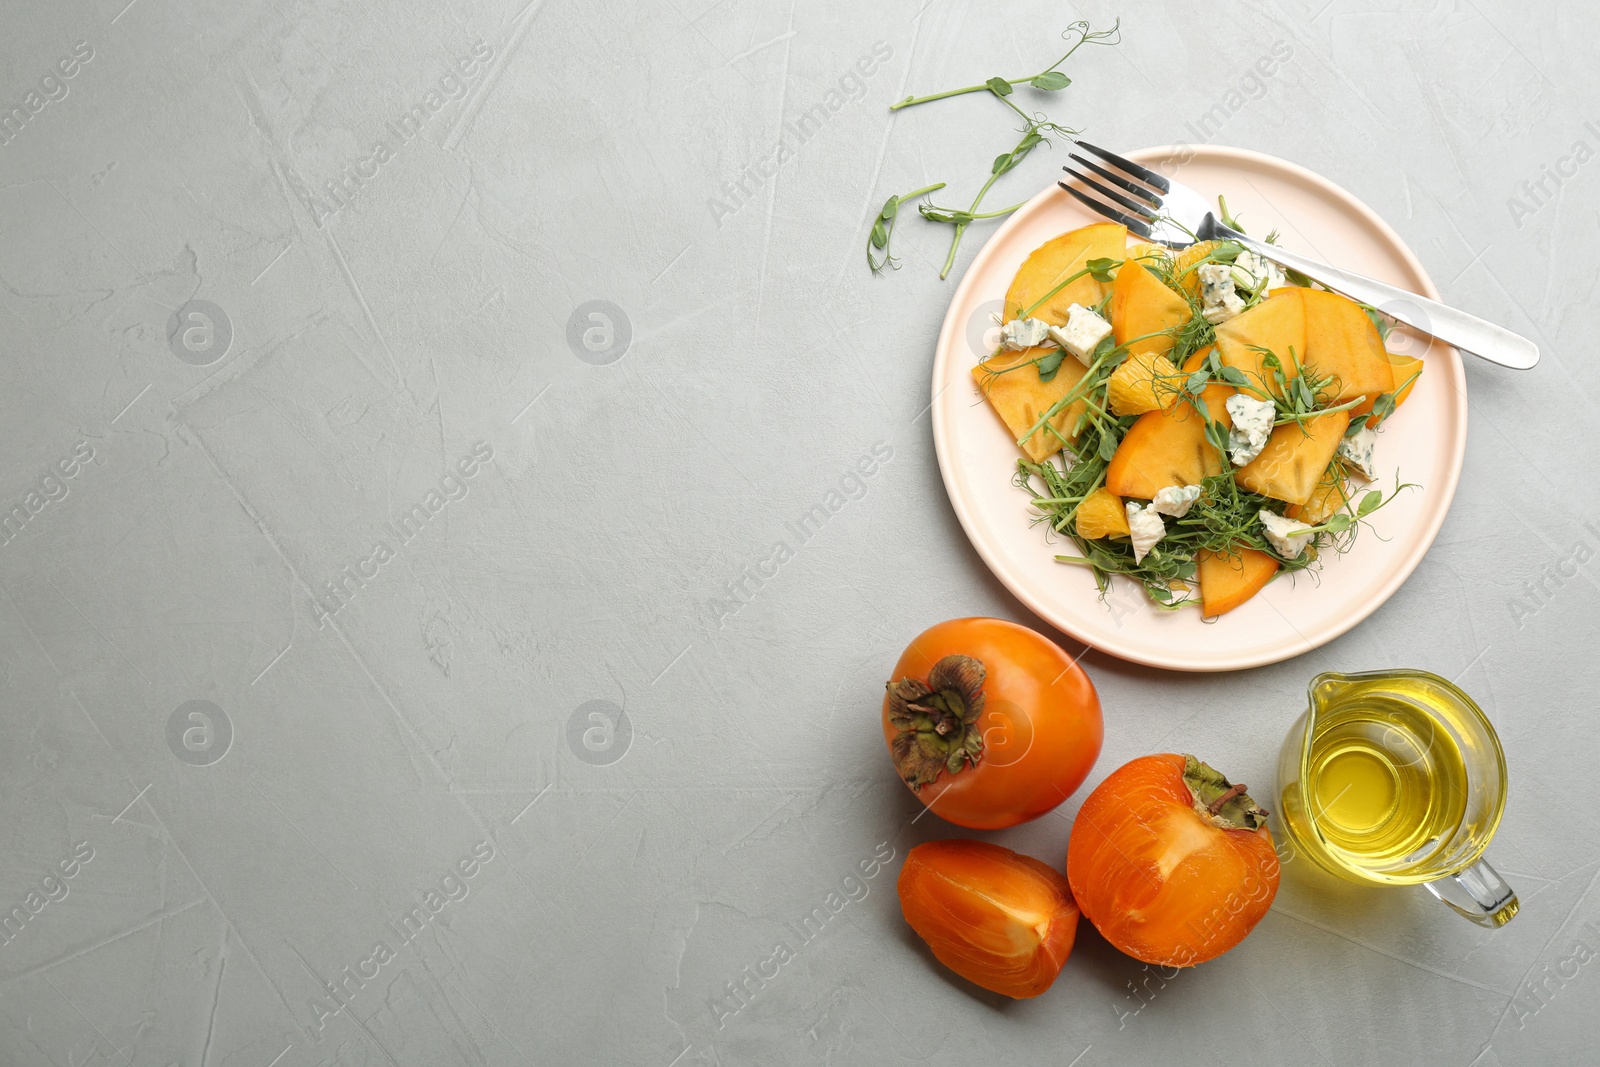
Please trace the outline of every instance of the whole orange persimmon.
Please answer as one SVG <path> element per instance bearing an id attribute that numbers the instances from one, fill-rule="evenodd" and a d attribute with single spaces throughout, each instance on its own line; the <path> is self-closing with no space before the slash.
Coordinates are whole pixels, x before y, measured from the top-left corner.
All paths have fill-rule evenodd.
<path id="1" fill-rule="evenodd" d="M 1026 627 L 994 618 L 963 618 L 936 624 L 913 640 L 898 661 L 887 685 L 882 721 L 884 737 L 901 780 L 935 813 L 958 825 L 976 829 L 995 829 L 1017 825 L 1054 809 L 1083 783 L 1099 754 L 1103 738 L 1102 714 L 1095 688 L 1083 670 L 1055 643 Z"/>
<path id="2" fill-rule="evenodd" d="M 910 850 L 897 883 L 904 917 L 943 965 L 985 989 L 1018 999 L 1037 996 L 1051 985 L 1071 952 L 1080 915 L 1063 874 L 1035 859 L 989 843 L 972 840 L 944 840 L 924 843 Z"/>
<path id="3" fill-rule="evenodd" d="M 1240 943 L 1269 910 L 1279 884 L 1280 868 L 1266 821 L 1267 812 L 1255 804 L 1244 789 L 1192 756 L 1163 753 L 1135 759 L 1111 774 L 1085 800 L 1073 824 L 1067 856 L 1067 878 L 1082 913 L 1114 947 L 1148 964 L 1185 967 L 1208 961 Z"/>

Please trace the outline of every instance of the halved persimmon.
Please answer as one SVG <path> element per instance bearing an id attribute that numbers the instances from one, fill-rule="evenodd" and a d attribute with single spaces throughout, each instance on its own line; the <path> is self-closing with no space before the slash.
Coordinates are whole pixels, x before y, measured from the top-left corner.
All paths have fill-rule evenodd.
<path id="1" fill-rule="evenodd" d="M 1068 882 L 1081 912 L 1114 947 L 1148 964 L 1185 967 L 1208 961 L 1239 944 L 1269 909 L 1279 885 L 1280 868 L 1263 811 L 1244 790 L 1191 755 L 1159 754 L 1133 760 L 1108 776 L 1086 799 L 1073 823 L 1067 859 Z"/>
<path id="2" fill-rule="evenodd" d="M 1019 999 L 1036 997 L 1052 984 L 1072 949 L 1080 913 L 1064 875 L 1037 860 L 990 843 L 973 840 L 941 840 L 918 845 L 909 852 L 897 883 L 903 915 L 940 962 L 966 979 L 990 991 Z"/>

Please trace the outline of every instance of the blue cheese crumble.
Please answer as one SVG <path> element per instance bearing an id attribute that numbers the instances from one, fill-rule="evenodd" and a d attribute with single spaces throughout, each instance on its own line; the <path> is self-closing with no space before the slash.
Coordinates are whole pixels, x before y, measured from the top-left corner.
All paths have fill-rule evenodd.
<path id="1" fill-rule="evenodd" d="M 1286 283 L 1285 273 L 1279 265 L 1251 251 L 1244 251 L 1239 254 L 1232 266 L 1231 271 L 1236 288 L 1245 290 L 1258 298 L 1265 298 L 1272 290 L 1283 287 Z"/>
<path id="2" fill-rule="evenodd" d="M 1200 283 L 1202 300 L 1202 316 L 1211 324 L 1218 325 L 1236 316 L 1244 310 L 1244 302 L 1236 291 L 1236 279 L 1232 269 L 1228 264 L 1206 263 L 1196 269 Z"/>
<path id="3" fill-rule="evenodd" d="M 1067 322 L 1061 327 L 1049 327 L 1049 336 L 1066 351 L 1087 367 L 1092 363 L 1094 352 L 1101 342 L 1112 335 L 1112 325 L 1094 311 L 1074 302 L 1069 306 Z"/>
<path id="4" fill-rule="evenodd" d="M 1357 432 L 1342 439 L 1337 451 L 1338 457 L 1342 459 L 1347 467 L 1353 469 L 1364 479 L 1370 481 L 1374 478 L 1374 450 L 1377 433 L 1373 428 L 1363 425 Z"/>
<path id="5" fill-rule="evenodd" d="M 1001 344 L 1003 349 L 1010 351 L 1022 350 L 1043 344 L 1048 335 L 1049 325 L 1041 320 L 1030 318 L 1012 320 L 1003 324 L 1001 328 Z"/>
<path id="6" fill-rule="evenodd" d="M 1280 556 L 1289 561 L 1300 557 L 1313 535 L 1309 532 L 1313 527 L 1297 520 L 1288 518 L 1266 509 L 1258 511 L 1258 518 L 1264 529 L 1266 539 Z"/>
<path id="7" fill-rule="evenodd" d="M 1256 458 L 1265 446 L 1272 432 L 1276 411 L 1272 401 L 1260 400 L 1242 393 L 1237 393 L 1226 400 L 1226 408 L 1232 421 L 1228 442 L 1231 461 L 1237 467 L 1243 467 Z"/>
<path id="8" fill-rule="evenodd" d="M 1158 490 L 1152 500 L 1152 508 L 1161 514 L 1176 518 L 1184 517 L 1201 495 L 1202 490 L 1200 485 L 1187 485 L 1185 486 L 1169 486 Z"/>
<path id="9" fill-rule="evenodd" d="M 1140 563 L 1154 546 L 1165 535 L 1165 526 L 1153 505 L 1144 507 L 1134 502 L 1129 502 L 1124 505 L 1136 564 Z"/>

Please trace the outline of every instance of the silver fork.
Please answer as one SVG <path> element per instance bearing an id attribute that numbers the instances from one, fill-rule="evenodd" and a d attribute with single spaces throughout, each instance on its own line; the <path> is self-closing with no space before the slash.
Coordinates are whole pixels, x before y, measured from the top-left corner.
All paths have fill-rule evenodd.
<path id="1" fill-rule="evenodd" d="M 1123 174 L 1075 153 L 1069 155 L 1096 177 L 1065 166 L 1064 170 L 1104 199 L 1100 201 L 1062 180 L 1058 185 L 1103 217 L 1120 223 L 1147 240 L 1178 249 L 1205 240 L 1233 240 L 1265 258 L 1303 274 L 1334 291 L 1375 308 L 1394 319 L 1421 330 L 1464 352 L 1513 369 L 1531 369 L 1539 360 L 1539 349 L 1532 341 L 1492 323 L 1423 296 L 1254 239 L 1223 224 L 1212 211 L 1208 202 L 1192 189 L 1111 152 L 1080 140 L 1076 144 Z"/>

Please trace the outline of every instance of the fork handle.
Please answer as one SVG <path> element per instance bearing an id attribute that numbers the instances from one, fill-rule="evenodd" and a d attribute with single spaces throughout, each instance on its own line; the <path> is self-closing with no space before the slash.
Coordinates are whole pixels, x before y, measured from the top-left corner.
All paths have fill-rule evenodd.
<path id="1" fill-rule="evenodd" d="M 1341 294 L 1374 307 L 1390 317 L 1429 334 L 1464 352 L 1506 367 L 1525 370 L 1536 366 L 1540 355 L 1537 345 L 1523 336 L 1458 309 L 1380 281 L 1350 272 L 1254 239 L 1218 223 L 1216 232 L 1279 264 L 1298 271 Z"/>

